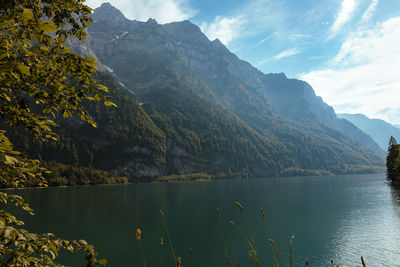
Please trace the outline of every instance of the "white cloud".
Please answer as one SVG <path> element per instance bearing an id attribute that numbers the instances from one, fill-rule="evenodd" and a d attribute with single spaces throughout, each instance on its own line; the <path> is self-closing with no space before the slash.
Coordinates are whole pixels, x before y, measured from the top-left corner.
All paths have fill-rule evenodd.
<path id="1" fill-rule="evenodd" d="M 361 30 L 349 36 L 342 45 L 340 50 L 336 56 L 330 63 L 330 68 L 313 71 L 300 75 L 300 78 L 310 83 L 318 94 L 323 97 L 326 102 L 334 106 L 337 112 L 362 113 L 370 117 L 384 119 L 394 123 L 400 123 L 400 45 L 400 17 L 396 17 L 379 24 L 375 28 L 368 30 Z"/>
<path id="2" fill-rule="evenodd" d="M 341 6 L 340 10 L 332 27 L 332 31 L 334 34 L 338 32 L 352 17 L 356 8 L 357 5 L 356 0 L 343 0 Z"/>
<path id="3" fill-rule="evenodd" d="M 255 64 L 256 67 L 259 67 L 263 65 L 272 60 L 279 60 L 283 58 L 289 57 L 297 54 L 300 53 L 300 50 L 296 48 L 291 49 L 285 50 L 276 55 L 272 57 L 267 58 L 260 61 Z"/>
<path id="4" fill-rule="evenodd" d="M 224 44 L 227 45 L 233 39 L 239 35 L 242 29 L 244 21 L 242 17 L 227 18 L 225 17 L 217 16 L 212 23 L 203 23 L 200 27 L 203 32 L 207 35 L 210 40 L 213 40 L 217 38 Z"/>
<path id="5" fill-rule="evenodd" d="M 195 15 L 196 11 L 190 8 L 188 4 L 189 0 L 87 0 L 87 4 L 93 8 L 100 6 L 102 2 L 106 2 L 107 1 L 120 10 L 126 17 L 130 19 L 134 19 L 142 21 L 146 21 L 150 18 L 154 18 L 160 23 L 166 23 L 175 21 L 179 21 L 189 19 Z"/>
<path id="6" fill-rule="evenodd" d="M 295 48 L 291 49 L 285 50 L 278 54 L 273 57 L 275 60 L 279 60 L 283 58 L 289 57 L 297 54 L 300 53 L 299 49 Z"/>
<path id="7" fill-rule="evenodd" d="M 373 15 L 374 14 L 379 1 L 377 0 L 372 0 L 372 1 L 367 9 L 364 13 L 361 20 L 363 21 L 361 22 L 365 22 L 369 20 Z"/>

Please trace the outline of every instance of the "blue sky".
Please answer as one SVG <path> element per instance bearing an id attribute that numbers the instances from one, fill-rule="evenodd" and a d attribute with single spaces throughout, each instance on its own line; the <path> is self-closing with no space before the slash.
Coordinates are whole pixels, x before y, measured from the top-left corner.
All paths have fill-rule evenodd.
<path id="1" fill-rule="evenodd" d="M 211 40 L 218 38 L 233 52 L 265 73 L 285 72 L 288 77 L 301 79 L 310 83 L 318 95 L 335 108 L 336 112 L 362 113 L 372 118 L 380 118 L 400 125 L 400 0 L 235 0 L 109 0 L 109 2 L 121 10 L 127 18 L 145 21 L 151 17 L 162 23 L 187 19 L 198 25 Z M 88 0 L 88 4 L 93 7 L 99 6 L 102 1 L 96 0 Z"/>

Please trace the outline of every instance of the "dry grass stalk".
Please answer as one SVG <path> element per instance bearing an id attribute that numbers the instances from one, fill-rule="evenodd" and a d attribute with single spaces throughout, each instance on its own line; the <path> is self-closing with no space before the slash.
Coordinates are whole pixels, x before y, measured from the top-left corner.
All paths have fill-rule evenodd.
<path id="1" fill-rule="evenodd" d="M 169 244 L 171 251 L 171 253 L 173 257 L 174 263 L 177 263 L 177 260 L 176 255 L 174 250 L 171 236 L 169 232 L 168 226 L 166 220 L 166 219 L 162 210 L 160 209 L 159 208 L 159 212 L 162 217 L 162 219 L 166 233 L 168 238 Z"/>
<path id="2" fill-rule="evenodd" d="M 294 237 L 293 235 L 290 239 L 290 246 L 289 251 L 290 267 L 294 266 L 293 265 L 293 259 L 292 255 L 293 257 L 292 250 Z"/>
<path id="3" fill-rule="evenodd" d="M 260 208 L 261 213 L 263 218 L 266 219 L 264 209 L 262 208 Z"/>
<path id="4" fill-rule="evenodd" d="M 363 267 L 367 267 L 366 266 L 363 256 L 361 256 L 361 260 Z"/>

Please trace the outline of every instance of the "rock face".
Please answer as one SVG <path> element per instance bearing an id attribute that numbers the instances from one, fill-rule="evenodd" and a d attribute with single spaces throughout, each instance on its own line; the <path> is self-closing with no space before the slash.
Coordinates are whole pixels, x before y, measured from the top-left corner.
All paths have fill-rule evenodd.
<path id="1" fill-rule="evenodd" d="M 365 170 L 365 166 L 382 166 L 383 156 L 378 146 L 365 134 L 349 122 L 337 118 L 333 109 L 316 96 L 312 88 L 305 82 L 288 78 L 283 74 L 264 74 L 232 53 L 218 40 L 210 41 L 197 26 L 187 21 L 177 22 L 161 25 L 151 18 L 146 22 L 132 21 L 125 18 L 120 11 L 109 4 L 104 4 L 95 10 L 86 49 L 80 46 L 80 50 L 90 51 L 113 76 L 123 89 L 132 93 L 128 95 L 140 102 L 140 108 L 154 125 L 152 132 L 162 132 L 158 135 L 164 146 L 156 151 L 165 151 L 156 157 L 159 163 L 156 168 L 150 164 L 142 164 L 138 159 L 127 158 L 112 169 L 121 173 L 136 176 L 151 176 L 163 174 L 201 172 L 231 174 L 236 173 L 256 176 L 285 175 L 296 170 L 300 173 L 344 173 L 361 169 Z M 130 149 L 142 154 L 153 153 L 154 149 L 146 150 L 146 145 L 137 146 L 133 142 Z"/>

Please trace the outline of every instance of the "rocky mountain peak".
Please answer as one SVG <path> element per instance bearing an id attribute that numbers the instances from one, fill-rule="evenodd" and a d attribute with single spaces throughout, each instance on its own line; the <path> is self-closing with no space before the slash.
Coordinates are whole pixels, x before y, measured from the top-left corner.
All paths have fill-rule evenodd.
<path id="1" fill-rule="evenodd" d="M 162 25 L 165 31 L 169 34 L 177 41 L 194 44 L 208 44 L 210 41 L 197 25 L 194 24 L 187 20 L 179 22 L 174 22 Z"/>
<path id="2" fill-rule="evenodd" d="M 120 24 L 126 23 L 128 19 L 123 15 L 121 11 L 107 2 L 108 3 L 103 3 L 100 7 L 95 9 L 93 13 L 93 18 L 94 22 L 99 21 L 105 20 L 107 21 L 111 21 L 115 23 Z"/>
<path id="3" fill-rule="evenodd" d="M 157 25 L 158 23 L 155 19 L 151 18 L 149 18 L 146 23 L 149 24 L 153 25 Z"/>

